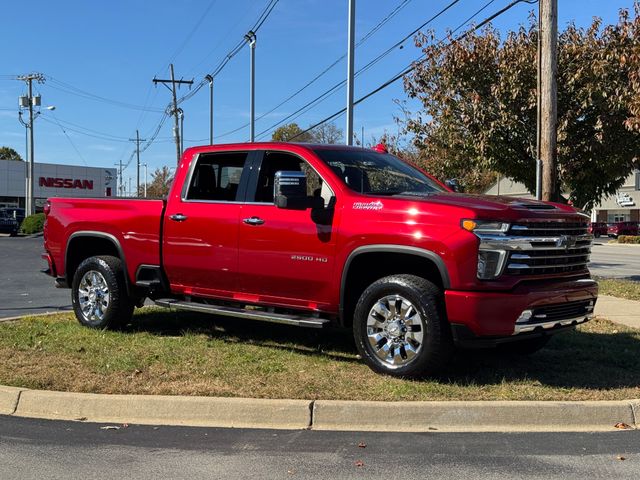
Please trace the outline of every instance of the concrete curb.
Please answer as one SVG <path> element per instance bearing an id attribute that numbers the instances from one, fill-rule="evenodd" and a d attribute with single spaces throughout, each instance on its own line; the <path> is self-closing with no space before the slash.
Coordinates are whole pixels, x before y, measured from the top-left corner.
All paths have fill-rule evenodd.
<path id="1" fill-rule="evenodd" d="M 623 423 L 636 428 L 636 417 L 634 413 L 634 401 L 578 401 L 570 402 L 548 401 L 468 401 L 408 402 L 390 403 L 376 402 L 315 401 L 313 416 L 313 429 L 324 430 L 397 431 L 417 432 L 434 431 L 456 432 L 479 431 L 578 431 L 613 430 L 616 423 Z M 636 414 L 640 414 L 640 403 L 636 401 Z"/>
<path id="2" fill-rule="evenodd" d="M 617 423 L 624 423 L 633 428 L 639 427 L 640 413 L 640 400 L 567 402 L 547 401 L 476 401 L 398 402 L 278 400 L 235 398 L 136 395 L 111 395 L 32 390 L 0 386 L 0 414 L 22 417 L 58 420 L 76 420 L 103 423 L 119 423 L 238 428 L 333 430 L 337 431 L 438 432 L 575 431 L 613 431 Z"/>
<path id="3" fill-rule="evenodd" d="M 79 420 L 104 423 L 130 423 L 156 425 L 172 425 L 241 428 L 296 429 L 309 428 L 311 402 L 303 400 L 283 400 L 201 397 L 134 395 L 112 395 L 30 390 L 25 390 L 20 393 L 18 402 L 13 415 L 21 417 L 42 418 L 57 420 Z"/>
<path id="4" fill-rule="evenodd" d="M 21 393 L 24 389 L 14 387 L 0 386 L 0 414 L 5 415 L 10 415 L 14 414 L 18 404 Z"/>

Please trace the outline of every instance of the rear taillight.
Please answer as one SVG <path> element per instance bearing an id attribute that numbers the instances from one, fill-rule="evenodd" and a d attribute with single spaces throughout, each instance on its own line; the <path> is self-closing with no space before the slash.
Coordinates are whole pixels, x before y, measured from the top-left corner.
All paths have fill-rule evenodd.
<path id="1" fill-rule="evenodd" d="M 48 216 L 50 212 L 51 208 L 51 204 L 49 200 L 47 200 L 43 208 L 43 213 L 44 211 L 45 216 Z"/>

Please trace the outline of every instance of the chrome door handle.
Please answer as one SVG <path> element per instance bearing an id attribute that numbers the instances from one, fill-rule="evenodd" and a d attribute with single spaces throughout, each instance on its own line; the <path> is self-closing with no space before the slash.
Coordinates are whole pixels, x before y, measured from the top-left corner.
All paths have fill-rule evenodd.
<path id="1" fill-rule="evenodd" d="M 245 218 L 243 221 L 245 224 L 257 226 L 265 223 L 265 220 L 262 219 L 254 216 L 255 217 Z"/>
<path id="2" fill-rule="evenodd" d="M 170 214 L 169 218 L 174 221 L 181 222 L 185 221 L 188 217 L 180 213 L 175 214 L 171 215 Z"/>

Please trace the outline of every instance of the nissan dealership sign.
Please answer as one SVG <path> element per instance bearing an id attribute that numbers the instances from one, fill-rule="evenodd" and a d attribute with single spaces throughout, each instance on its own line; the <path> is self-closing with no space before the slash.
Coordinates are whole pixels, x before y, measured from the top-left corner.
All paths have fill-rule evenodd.
<path id="1" fill-rule="evenodd" d="M 93 190 L 94 182 L 93 180 L 86 180 L 66 178 L 66 179 L 61 178 L 43 177 L 39 177 L 39 186 L 42 187 L 56 188 L 79 189 L 84 189 Z"/>
<path id="2" fill-rule="evenodd" d="M 45 199 L 51 197 L 71 196 L 76 197 L 100 197 L 116 195 L 117 190 L 116 179 L 116 169 L 95 167 L 37 163 L 34 164 L 34 198 L 39 199 Z M 0 160 L 0 197 L 13 198 L 24 198 L 26 181 L 26 162 Z"/>

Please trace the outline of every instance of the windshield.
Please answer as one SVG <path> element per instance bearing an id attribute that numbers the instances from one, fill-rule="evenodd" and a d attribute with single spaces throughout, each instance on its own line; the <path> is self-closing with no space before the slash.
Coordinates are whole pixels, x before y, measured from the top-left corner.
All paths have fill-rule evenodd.
<path id="1" fill-rule="evenodd" d="M 390 154 L 380 153 L 365 149 L 360 150 L 326 149 L 320 148 L 313 151 L 340 177 L 349 188 L 359 193 L 379 195 L 422 195 L 447 191 L 434 181 L 417 169 Z"/>

